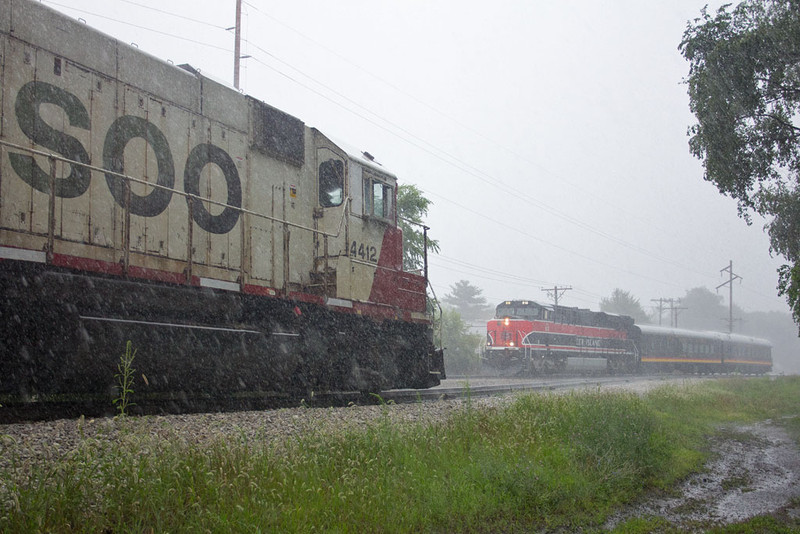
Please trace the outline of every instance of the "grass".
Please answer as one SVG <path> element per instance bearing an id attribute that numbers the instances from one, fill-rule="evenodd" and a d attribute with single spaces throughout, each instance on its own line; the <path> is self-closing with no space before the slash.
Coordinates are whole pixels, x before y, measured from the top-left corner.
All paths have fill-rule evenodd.
<path id="1" fill-rule="evenodd" d="M 0 445 L 7 464 L 0 472 L 0 530 L 10 532 L 313 532 L 521 532 L 540 529 L 596 529 L 616 509 L 650 489 L 668 487 L 702 465 L 704 441 L 719 423 L 759 420 L 797 415 L 800 377 L 775 379 L 720 380 L 689 387 L 664 387 L 641 398 L 633 394 L 604 392 L 523 395 L 502 409 L 480 409 L 469 403 L 465 410 L 443 423 L 394 425 L 385 405 L 383 418 L 363 430 L 311 431 L 277 446 L 236 437 L 198 445 L 177 434 L 165 439 L 141 432 L 133 419 L 123 420 L 121 438 L 115 441 L 84 438 L 79 448 L 60 460 L 21 469 L 7 444 Z M 658 519 L 628 520 L 617 532 L 670 532 L 673 527 Z M 757 517 L 750 530 L 723 530 L 719 532 L 758 532 L 762 526 L 781 533 L 786 520 Z M 797 418 L 785 420 L 800 435 Z"/>

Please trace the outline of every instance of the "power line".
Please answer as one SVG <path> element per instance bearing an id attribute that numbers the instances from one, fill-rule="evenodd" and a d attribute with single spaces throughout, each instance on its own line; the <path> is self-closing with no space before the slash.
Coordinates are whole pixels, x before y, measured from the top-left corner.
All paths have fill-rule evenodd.
<path id="1" fill-rule="evenodd" d="M 478 272 L 501 276 L 509 281 L 511 281 L 533 286 L 539 286 L 551 283 L 551 282 L 526 277 L 477 265 L 461 260 L 446 257 L 439 253 L 432 256 L 434 258 L 442 260 L 448 263 L 453 263 L 470 268 Z"/>
<path id="2" fill-rule="evenodd" d="M 210 44 L 206 41 L 202 41 L 177 35 L 173 32 L 167 32 L 158 30 L 145 26 L 133 23 L 129 21 L 122 20 L 86 10 L 65 5 L 49 0 L 45 0 L 49 4 L 93 16 L 113 22 L 143 30 L 175 39 L 192 43 L 198 45 L 228 52 L 233 52 L 230 49 Z M 210 26 L 224 30 L 222 27 L 212 25 Z"/>
<path id="3" fill-rule="evenodd" d="M 512 198 L 524 200 L 580 228 L 663 263 L 667 263 L 704 276 L 708 274 L 652 252 L 634 243 L 630 243 L 536 199 L 475 167 L 397 124 L 370 110 L 352 99 L 310 76 L 251 41 L 246 42 L 267 56 L 284 65 L 338 97 L 364 111 L 382 123 L 377 122 L 361 113 L 344 105 L 318 90 L 312 88 L 256 57 L 257 62 L 335 104 L 419 149 L 464 172 L 500 191 L 512 193 Z M 416 102 L 436 112 L 494 145 L 509 151 L 521 159 L 535 165 L 540 165 L 510 150 L 499 143 L 475 131 L 420 99 L 406 92 L 360 67 L 352 61 L 275 19 L 248 2 L 244 3 L 261 14 L 288 28 L 343 60 Z M 163 32 L 125 21 L 74 8 L 69 8 L 109 20 L 200 45 L 230 52 L 228 48 L 211 45 L 205 42 L 179 36 L 172 33 Z M 125 3 L 224 31 L 224 27 L 187 16 L 144 5 L 130 0 L 119 0 Z M 560 246 L 561 249 L 588 259 L 592 259 Z M 618 269 L 629 274 L 645 277 L 629 271 Z M 69 7 L 56 2 L 47 2 L 62 7 Z M 411 139 L 396 132 L 400 131 Z M 554 246 L 545 240 L 538 240 Z M 555 177 L 554 173 L 546 171 Z M 453 203 L 463 209 L 458 203 Z M 616 266 L 606 265 L 612 268 Z"/>
<path id="4" fill-rule="evenodd" d="M 501 182 L 486 175 L 486 177 L 481 176 L 482 172 L 450 154 L 439 149 L 430 143 L 362 106 L 355 101 L 307 75 L 255 44 L 245 40 L 249 44 L 270 57 L 283 64 L 354 105 L 363 109 L 378 119 L 424 143 L 439 151 L 450 159 L 445 158 L 429 149 L 401 136 L 395 132 L 358 112 L 345 106 L 319 91 L 309 86 L 255 57 L 253 59 L 260 64 L 287 78 L 291 81 L 307 89 L 376 126 L 381 128 L 417 148 L 422 150 L 446 163 L 454 166 L 458 169 L 483 181 L 490 185 L 511 193 L 516 192 Z M 172 33 L 163 32 L 125 21 L 75 8 L 71 9 L 116 22 L 145 30 L 213 48 L 230 52 L 228 48 L 214 46 L 191 39 L 181 37 Z M 608 234 L 592 228 L 578 220 L 570 217 L 544 204 L 531 199 L 534 203 L 538 203 L 541 207 L 577 225 L 581 225 L 597 234 L 611 238 Z M 588 256 L 583 255 L 567 248 L 556 245 L 526 232 L 520 232 L 528 237 L 556 247 L 567 252 L 577 255 L 587 260 L 596 262 L 613 269 L 619 269 L 610 264 L 606 264 Z M 444 197 L 440 197 L 463 209 L 477 213 Z M 197 20 L 170 13 L 175 16 L 196 22 L 203 22 Z M 488 217 L 479 214 L 489 220 L 499 224 L 503 224 Z M 121 0 L 142 7 L 148 7 L 126 0 Z M 208 25 L 219 29 L 226 30 L 222 26 Z M 636 276 L 634 272 L 622 270 L 628 274 Z M 519 231 L 518 228 L 504 224 L 505 226 Z M 55 5 L 66 7 L 62 4 L 51 2 Z M 157 11 L 164 11 L 152 8 Z"/>
<path id="5" fill-rule="evenodd" d="M 254 43 L 247 41 L 253 47 L 347 102 L 359 108 L 391 128 L 383 125 L 350 108 L 278 69 L 256 57 L 256 62 L 296 83 L 353 114 L 395 136 L 414 147 L 419 149 L 447 164 L 501 191 L 508 193 L 511 198 L 524 200 L 586 231 L 597 235 L 640 254 L 647 256 L 665 264 L 669 264 L 705 277 L 710 277 L 710 273 L 700 271 L 669 258 L 661 256 L 638 245 L 626 241 L 599 229 L 592 225 L 563 212 L 530 196 L 523 191 L 509 186 L 501 180 L 479 169 L 379 114 L 370 110 L 342 93 L 306 74 L 292 65 Z M 400 135 L 398 130 L 412 139 Z"/>
<path id="6" fill-rule="evenodd" d="M 710 274 L 697 271 L 691 267 L 654 253 L 636 244 L 630 243 L 597 228 L 593 225 L 571 216 L 527 194 L 523 191 L 509 186 L 501 180 L 479 169 L 379 114 L 369 109 L 347 96 L 302 71 L 251 41 L 247 40 L 248 44 L 347 102 L 356 106 L 377 119 L 417 141 L 413 142 L 407 138 L 351 109 L 272 66 L 257 58 L 256 61 L 263 66 L 281 75 L 376 126 L 449 165 L 487 184 L 510 194 L 512 198 L 522 199 L 580 228 L 616 243 L 629 249 L 657 260 L 663 263 L 668 263 L 688 271 L 705 276 Z M 264 14 L 261 10 L 247 3 L 257 11 Z M 430 148 L 419 145 L 420 142 Z"/>
<path id="7" fill-rule="evenodd" d="M 245 4 L 261 15 L 279 25 L 298 35 L 309 42 L 318 47 L 396 92 L 453 123 L 461 129 L 469 132 L 481 140 L 485 141 L 523 161 L 539 168 L 545 173 L 579 191 L 583 192 L 585 187 L 574 183 L 562 175 L 553 171 L 536 161 L 487 136 L 475 129 L 411 93 L 406 91 L 384 78 L 379 76 L 359 65 L 340 53 L 262 10 L 252 3 L 245 1 Z M 626 213 L 631 216 L 655 227 L 650 220 L 636 216 L 626 210 L 624 206 L 617 206 L 617 210 Z M 664 232 L 661 228 L 656 227 L 659 231 Z"/>
<path id="8" fill-rule="evenodd" d="M 149 10 L 184 20 L 223 30 L 227 30 L 225 27 L 206 21 L 189 17 L 183 14 L 168 11 L 129 0 L 117 0 L 126 3 Z"/>
<path id="9" fill-rule="evenodd" d="M 532 234 L 524 230 L 518 226 L 508 224 L 488 216 L 484 213 L 469 208 L 449 198 L 421 189 L 425 193 L 439 198 L 479 217 L 516 232 L 528 238 L 541 242 L 575 256 L 593 263 L 639 278 L 670 285 L 683 289 L 682 286 L 660 279 L 655 278 L 624 269 L 617 264 L 612 264 L 601 261 L 596 258 L 589 256 L 567 248 Z"/>

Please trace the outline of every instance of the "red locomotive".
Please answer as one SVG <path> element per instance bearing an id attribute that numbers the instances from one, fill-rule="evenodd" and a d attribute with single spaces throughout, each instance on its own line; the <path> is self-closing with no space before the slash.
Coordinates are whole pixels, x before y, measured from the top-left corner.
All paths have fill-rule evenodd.
<path id="1" fill-rule="evenodd" d="M 498 370 L 533 373 L 572 370 L 590 371 L 626 369 L 638 361 L 638 350 L 630 334 L 634 327 L 633 318 L 569 307 L 552 307 L 526 300 L 504 301 L 497 306 L 495 318 L 487 323 L 487 337 L 484 358 L 487 363 Z"/>
<path id="2" fill-rule="evenodd" d="M 703 332 L 635 324 L 631 317 L 562 306 L 547 306 L 525 300 L 504 301 L 497 306 L 495 318 L 487 322 L 487 338 L 483 356 L 484 362 L 493 372 L 508 375 L 529 375 L 542 373 L 571 371 L 592 372 L 677 371 L 697 373 L 728 373 L 733 372 L 763 374 L 772 369 L 771 346 L 768 341 L 743 335 L 714 332 Z"/>

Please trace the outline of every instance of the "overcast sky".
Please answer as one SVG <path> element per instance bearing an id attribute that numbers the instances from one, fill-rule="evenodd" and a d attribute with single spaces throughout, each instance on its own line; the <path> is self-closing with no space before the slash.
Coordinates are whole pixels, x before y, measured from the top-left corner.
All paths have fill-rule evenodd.
<path id="1" fill-rule="evenodd" d="M 440 241 L 441 255 L 431 258 L 430 278 L 440 298 L 460 278 L 479 286 L 492 305 L 504 299 L 527 298 L 549 302 L 543 287 L 571 286 L 560 301 L 565 305 L 594 308 L 617 287 L 631 292 L 648 310 L 652 299 L 682 297 L 689 288 L 703 286 L 712 290 L 727 280 L 720 272 L 731 261 L 742 281 L 734 283 L 734 302 L 748 311 L 789 310 L 775 289 L 780 258 L 771 258 L 762 219 L 749 226 L 737 216 L 736 204 L 703 180 L 702 165 L 688 153 L 686 129 L 693 121 L 683 80 L 689 68 L 677 49 L 688 20 L 698 17 L 705 0 L 624 1 L 566 0 L 500 0 L 492 3 L 449 0 L 293 0 L 289 2 L 245 0 L 243 10 L 242 90 L 359 149 L 368 151 L 404 183 L 417 184 L 434 203 L 428 218 L 432 236 Z M 160 58 L 192 65 L 208 75 L 232 84 L 234 35 L 235 0 L 207 2 L 176 0 L 44 0 L 46 4 Z"/>

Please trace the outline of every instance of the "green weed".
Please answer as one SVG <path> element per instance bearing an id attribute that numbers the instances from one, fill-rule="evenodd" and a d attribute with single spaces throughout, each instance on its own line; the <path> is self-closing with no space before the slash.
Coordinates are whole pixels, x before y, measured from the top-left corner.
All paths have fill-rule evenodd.
<path id="1" fill-rule="evenodd" d="M 117 407 L 120 416 L 124 416 L 128 414 L 128 409 L 135 404 L 131 399 L 134 392 L 133 387 L 134 380 L 133 376 L 135 369 L 131 367 L 137 351 L 132 347 L 132 343 L 129 339 L 126 344 L 125 352 L 121 356 L 117 367 L 118 373 L 114 375 L 118 384 L 117 388 L 118 396 L 113 400 L 113 404 Z"/>

